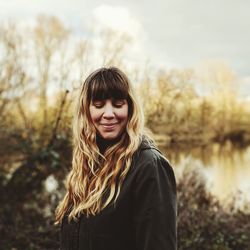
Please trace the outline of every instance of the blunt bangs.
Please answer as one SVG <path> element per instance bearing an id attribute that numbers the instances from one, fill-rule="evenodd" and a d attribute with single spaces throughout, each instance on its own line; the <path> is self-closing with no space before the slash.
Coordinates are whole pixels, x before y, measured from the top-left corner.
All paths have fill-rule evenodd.
<path id="1" fill-rule="evenodd" d="M 88 99 L 92 101 L 110 99 L 128 99 L 128 84 L 127 79 L 119 75 L 119 73 L 111 69 L 100 70 L 96 75 L 94 75 L 92 79 L 89 83 L 88 90 Z"/>

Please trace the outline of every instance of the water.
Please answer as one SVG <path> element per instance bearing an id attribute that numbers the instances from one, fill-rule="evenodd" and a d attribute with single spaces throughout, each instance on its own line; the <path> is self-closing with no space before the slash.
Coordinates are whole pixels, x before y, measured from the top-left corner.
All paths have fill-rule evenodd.
<path id="1" fill-rule="evenodd" d="M 165 155 L 170 161 L 174 167 L 177 180 L 182 173 L 183 169 L 191 165 L 191 166 L 200 170 L 201 174 L 205 177 L 207 189 L 220 200 L 222 204 L 228 204 L 234 195 L 237 201 L 237 205 L 242 206 L 245 200 L 250 203 L 250 146 L 243 148 L 239 148 L 234 146 L 229 142 L 223 145 L 215 144 L 209 146 L 173 148 L 160 148 Z"/>

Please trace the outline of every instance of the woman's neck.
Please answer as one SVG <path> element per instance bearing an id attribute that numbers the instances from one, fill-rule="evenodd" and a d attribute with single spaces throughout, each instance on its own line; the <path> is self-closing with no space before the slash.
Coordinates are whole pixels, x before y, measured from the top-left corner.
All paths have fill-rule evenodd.
<path id="1" fill-rule="evenodd" d="M 97 135 L 96 138 L 96 142 L 98 147 L 101 154 L 104 154 L 107 149 L 108 148 L 112 146 L 117 143 L 120 139 L 120 137 L 118 138 L 116 138 L 112 140 L 106 140 L 99 135 Z"/>

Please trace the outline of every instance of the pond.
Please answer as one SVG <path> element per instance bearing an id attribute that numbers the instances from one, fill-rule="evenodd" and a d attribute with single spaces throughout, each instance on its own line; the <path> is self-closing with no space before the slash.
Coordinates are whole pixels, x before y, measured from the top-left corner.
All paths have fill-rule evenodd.
<path id="1" fill-rule="evenodd" d="M 161 150 L 170 161 L 174 168 L 177 180 L 181 175 L 183 169 L 190 166 L 200 170 L 201 175 L 205 177 L 207 189 L 225 205 L 229 202 L 232 197 L 235 196 L 237 201 L 237 205 L 241 207 L 245 200 L 250 203 L 250 146 L 242 148 L 236 147 L 229 141 L 222 145 L 215 143 L 209 146 L 189 147 L 180 147 L 166 148 L 160 147 Z"/>

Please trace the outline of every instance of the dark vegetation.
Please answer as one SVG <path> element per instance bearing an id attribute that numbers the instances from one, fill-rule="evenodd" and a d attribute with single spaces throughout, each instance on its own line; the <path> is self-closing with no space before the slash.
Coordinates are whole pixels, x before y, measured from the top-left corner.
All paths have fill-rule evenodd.
<path id="1" fill-rule="evenodd" d="M 178 250 L 201 250 L 250 250 L 250 211 L 245 212 L 235 207 L 235 200 L 225 209 L 211 194 L 207 192 L 205 186 L 200 174 L 196 170 L 190 171 L 188 169 L 184 171 L 182 178 L 178 182 L 179 209 L 178 222 L 178 237 L 179 241 L 178 246 Z"/>
<path id="2" fill-rule="evenodd" d="M 250 242 L 250 212 L 243 211 L 235 208 L 233 204 L 226 209 L 222 208 L 218 201 L 205 190 L 204 182 L 196 171 L 190 171 L 186 170 L 178 182 L 178 250 L 187 250 L 249 250 Z M 6 192 L 6 187 L 2 185 L 6 181 L 2 176 L 1 183 L 1 200 L 0 243 L 1 249 L 6 250 L 55 250 L 59 248 L 59 226 L 53 226 L 53 212 L 60 196 L 58 190 L 48 193 L 43 189 L 39 189 L 38 185 L 22 190 L 23 194 L 20 200 L 20 193 L 18 188 L 13 191 L 11 195 Z"/>

